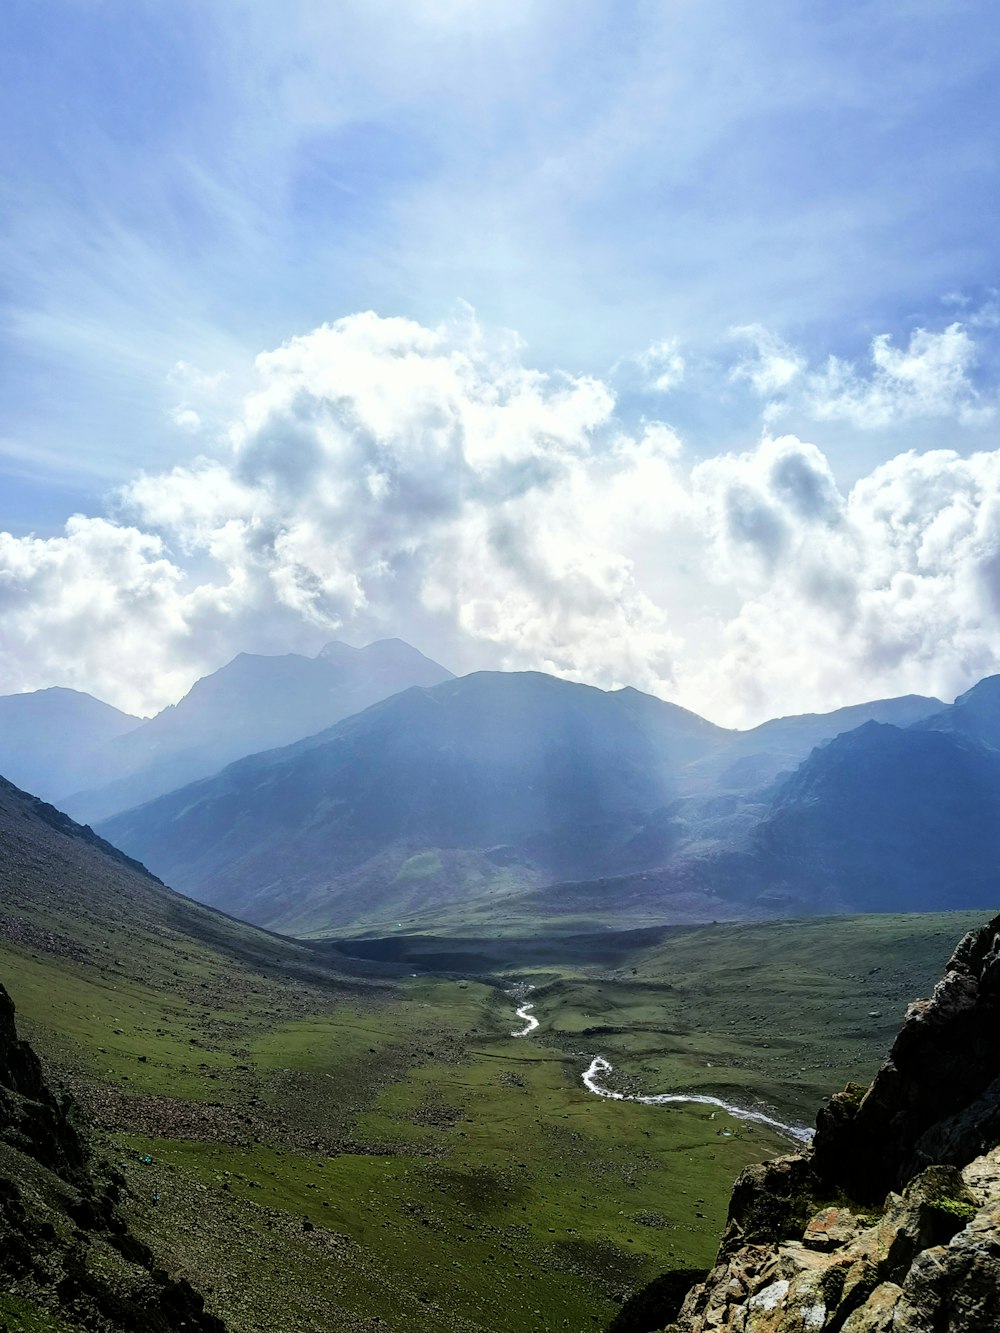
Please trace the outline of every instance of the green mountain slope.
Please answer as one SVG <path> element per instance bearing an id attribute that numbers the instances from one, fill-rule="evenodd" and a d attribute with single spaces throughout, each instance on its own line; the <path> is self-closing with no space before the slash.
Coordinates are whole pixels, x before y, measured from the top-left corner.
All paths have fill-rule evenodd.
<path id="1" fill-rule="evenodd" d="M 79 1326 L 108 1333 L 130 1333 L 139 1328 L 150 1333 L 170 1333 L 181 1327 L 196 1333 L 227 1333 L 223 1322 L 204 1310 L 204 1299 L 184 1280 L 173 1280 L 159 1266 L 153 1253 L 134 1235 L 120 1209 L 122 1178 L 93 1152 L 73 1101 L 51 1090 L 34 1050 L 18 1038 L 11 999 L 0 985 L 0 1323 L 14 1333 L 54 1333 Z"/>
<path id="2" fill-rule="evenodd" d="M 331 986 L 348 985 L 346 977 L 321 966 L 314 953 L 289 940 L 267 934 L 173 893 L 139 864 L 61 812 L 0 778 L 0 937 L 42 954 L 85 962 L 105 978 L 146 984 L 167 983 L 166 979 L 197 974 L 200 966 L 212 966 L 221 983 L 228 967 L 250 967 L 280 978 L 300 978 Z M 179 960 L 189 965 L 181 972 Z"/>
<path id="3" fill-rule="evenodd" d="M 409 977 L 395 986 L 350 975 L 371 965 L 342 958 L 333 965 L 312 949 L 265 934 L 179 898 L 95 842 L 91 834 L 7 785 L 0 803 L 0 976 L 18 1005 L 22 1026 L 97 1123 L 106 1151 L 127 1182 L 121 1204 L 136 1235 L 168 1270 L 188 1277 L 206 1292 L 211 1310 L 239 1333 L 324 1333 L 382 1326 L 486 1333 L 500 1307 L 512 1332 L 610 1315 L 616 1297 L 654 1271 L 654 1238 L 631 1214 L 659 1206 L 665 1179 L 649 1169 L 650 1149 L 670 1157 L 690 1192 L 721 1208 L 726 1179 L 711 1158 L 690 1158 L 691 1117 L 643 1126 L 644 1109 L 609 1105 L 583 1090 L 575 1057 L 549 1046 L 520 1044 L 510 1036 L 515 1000 L 493 984 Z M 726 1176 L 771 1143 L 733 1139 L 722 1154 Z M 703 1240 L 701 1223 L 683 1241 L 696 1249 Z"/>
<path id="4" fill-rule="evenodd" d="M 729 735 L 690 713 L 630 689 L 609 693 L 535 673 L 479 673 L 429 689 L 408 691 L 301 743 L 244 760 L 210 780 L 181 790 L 99 826 L 108 839 L 145 861 L 174 886 L 253 921 L 298 932 L 352 924 L 360 918 L 387 923 L 402 913 L 452 900 L 493 894 L 607 865 L 621 867 L 634 859 L 628 841 L 642 825 L 644 813 L 664 805 L 677 791 L 680 771 Z"/>

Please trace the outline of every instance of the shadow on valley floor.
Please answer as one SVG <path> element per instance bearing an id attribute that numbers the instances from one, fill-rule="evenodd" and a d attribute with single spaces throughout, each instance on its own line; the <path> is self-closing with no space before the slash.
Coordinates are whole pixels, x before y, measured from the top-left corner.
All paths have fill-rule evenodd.
<path id="1" fill-rule="evenodd" d="M 663 926 L 622 931 L 598 931 L 575 934 L 540 934 L 503 938 L 408 935 L 317 941 L 312 945 L 318 953 L 341 966 L 349 960 L 361 960 L 439 974 L 487 974 L 543 966 L 622 966 L 636 952 L 653 948 L 669 936 L 692 928 Z"/>

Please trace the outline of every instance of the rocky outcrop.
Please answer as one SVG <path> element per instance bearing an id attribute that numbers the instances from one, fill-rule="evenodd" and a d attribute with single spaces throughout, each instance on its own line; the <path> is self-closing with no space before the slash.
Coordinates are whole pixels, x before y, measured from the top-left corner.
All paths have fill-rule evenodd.
<path id="1" fill-rule="evenodd" d="M 880 1199 L 889 1189 L 902 1187 L 923 1166 L 936 1162 L 963 1165 L 1000 1135 L 1000 923 L 1000 917 L 966 936 L 959 944 L 931 998 L 910 1004 L 888 1059 L 863 1097 L 839 1094 L 818 1117 L 812 1162 L 818 1174 L 857 1198 Z"/>
<path id="2" fill-rule="evenodd" d="M 964 1168 L 933 1166 L 916 1176 L 901 1194 L 890 1193 L 875 1217 L 842 1202 L 819 1208 L 795 1239 L 735 1248 L 688 1297 L 670 1333 L 698 1333 L 716 1329 L 742 1333 L 804 1333 L 808 1330 L 854 1333 L 992 1333 L 1000 1326 L 1000 1148 Z"/>
<path id="3" fill-rule="evenodd" d="M 69 1184 L 83 1186 L 87 1183 L 87 1155 L 84 1143 L 72 1120 L 72 1105 L 67 1099 L 57 1100 L 47 1085 L 39 1060 L 28 1043 L 19 1040 L 16 1032 L 14 1007 L 7 992 L 0 986 L 0 1138 L 54 1171 Z"/>
<path id="4" fill-rule="evenodd" d="M 820 1112 L 814 1142 L 808 1152 L 747 1169 L 736 1182 L 717 1263 L 705 1281 L 692 1288 L 679 1310 L 643 1327 L 676 1333 L 936 1333 L 995 1333 L 1000 1327 L 1000 920 L 999 916 L 961 941 L 931 999 L 911 1003 L 889 1057 L 868 1089 L 851 1085 Z"/>
<path id="5" fill-rule="evenodd" d="M 61 1328 L 84 1328 L 102 1333 L 174 1333 L 226 1333 L 222 1322 L 205 1311 L 203 1298 L 183 1279 L 174 1280 L 158 1267 L 153 1253 L 131 1232 L 117 1205 L 123 1181 L 91 1152 L 72 1099 L 55 1095 L 31 1046 L 17 1037 L 12 1000 L 0 985 L 0 1290 L 19 1300 L 22 1309 L 37 1310 L 41 1326 L 50 1327 L 47 1315 L 56 1314 Z"/>

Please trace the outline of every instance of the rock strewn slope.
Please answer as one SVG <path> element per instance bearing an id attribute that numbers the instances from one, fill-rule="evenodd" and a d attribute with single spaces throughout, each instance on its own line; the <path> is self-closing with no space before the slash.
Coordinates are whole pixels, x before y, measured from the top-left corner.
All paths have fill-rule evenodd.
<path id="1" fill-rule="evenodd" d="M 850 1087 L 821 1112 L 811 1151 L 746 1170 L 735 1185 L 727 1228 L 716 1265 L 705 1281 L 690 1291 L 679 1312 L 662 1309 L 660 1323 L 633 1324 L 634 1329 L 666 1326 L 669 1333 L 704 1333 L 716 1329 L 744 1333 L 995 1333 L 1000 1323 L 1000 923 L 1000 917 L 962 939 L 931 999 L 912 1003 L 888 1059 L 868 1090 Z"/>
<path id="2" fill-rule="evenodd" d="M 30 1327 L 88 1328 L 99 1333 L 129 1333 L 140 1328 L 146 1333 L 225 1333 L 225 1324 L 205 1311 L 203 1299 L 185 1280 L 173 1281 L 156 1263 L 152 1252 L 132 1234 L 116 1206 L 122 1182 L 93 1156 L 77 1124 L 73 1102 L 52 1092 L 32 1047 L 18 1039 L 14 1021 L 14 1005 L 0 985 L 0 1289 L 3 1301 L 34 1321 Z"/>

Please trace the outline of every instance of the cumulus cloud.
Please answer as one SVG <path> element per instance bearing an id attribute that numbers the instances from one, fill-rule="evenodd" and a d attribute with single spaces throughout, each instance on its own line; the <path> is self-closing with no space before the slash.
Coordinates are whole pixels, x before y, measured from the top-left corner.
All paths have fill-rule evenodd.
<path id="1" fill-rule="evenodd" d="M 720 653 L 698 677 L 683 671 L 682 685 L 716 698 L 726 691 L 749 713 L 831 707 L 869 695 L 933 691 L 947 698 L 1000 664 L 1000 451 L 964 457 L 950 450 L 900 454 L 841 494 L 819 449 L 791 437 L 764 440 L 753 452 L 716 458 L 694 470 L 694 484 L 702 499 L 717 573 L 740 591 L 739 611 L 722 626 Z"/>
<path id="2" fill-rule="evenodd" d="M 0 655 L 6 688 L 57 683 L 77 686 L 133 706 L 144 702 L 142 678 L 151 649 L 160 691 L 167 695 L 185 682 L 181 646 L 186 634 L 184 579 L 181 570 L 168 558 L 159 537 L 101 519 L 76 516 L 68 520 L 63 537 L 18 539 L 0 532 Z"/>
<path id="3" fill-rule="evenodd" d="M 814 421 L 842 420 L 861 430 L 876 430 L 924 418 L 948 418 L 965 425 L 982 424 L 994 416 L 994 407 L 976 387 L 973 373 L 979 358 L 976 343 L 965 325 L 956 321 L 938 333 L 921 328 L 913 330 L 905 347 L 896 346 L 888 333 L 876 336 L 870 344 L 868 365 L 862 366 L 832 355 L 820 370 L 810 369 L 806 358 L 760 324 L 744 326 L 730 331 L 747 344 L 747 350 L 730 371 L 731 380 L 748 382 L 757 395 L 766 400 L 765 421 L 771 423 L 790 410 L 803 413 Z"/>
<path id="4" fill-rule="evenodd" d="M 842 504 L 828 462 L 818 449 L 791 436 L 775 440 L 767 437 L 758 448 L 738 455 L 726 454 L 698 465 L 692 473 L 692 485 L 707 520 L 707 530 L 713 542 L 717 559 L 730 577 L 745 580 L 749 562 L 768 573 L 789 554 L 804 534 L 839 523 Z"/>
<path id="5" fill-rule="evenodd" d="M 938 334 L 919 327 L 912 333 L 907 348 L 896 348 L 887 334 L 876 336 L 871 345 L 871 372 L 866 375 L 839 358 L 831 357 L 822 373 L 810 377 L 809 402 L 818 419 L 841 418 L 862 429 L 873 429 L 919 417 L 954 417 L 963 422 L 978 422 L 992 415 L 992 407 L 982 401 L 970 374 L 976 361 L 975 343 L 961 323 L 954 323 Z"/>
<path id="6" fill-rule="evenodd" d="M 596 378 L 539 372 L 525 366 L 516 337 L 487 334 L 469 314 L 436 329 L 368 313 L 341 319 L 256 358 L 257 380 L 215 452 L 167 472 L 139 476 L 120 496 L 120 524 L 77 518 L 53 541 L 4 539 L 0 571 L 18 599 L 4 620 L 11 633 L 38 643 L 38 653 L 9 654 L 19 673 L 0 684 L 80 683 L 132 707 L 152 708 L 176 696 L 179 678 L 223 644 L 245 648 L 248 624 L 294 625 L 320 635 L 369 629 L 402 634 L 417 623 L 479 643 L 497 665 L 541 667 L 606 683 L 668 687 L 677 643 L 664 612 L 636 584 L 631 546 L 686 501 L 675 472 L 680 443 L 668 428 L 652 423 L 630 436 L 615 422 L 613 393 Z M 65 668 L 77 640 L 85 645 L 72 669 Z"/>
<path id="7" fill-rule="evenodd" d="M 205 454 L 171 470 L 140 475 L 121 493 L 114 519 L 76 517 L 54 538 L 0 536 L 0 690 L 71 684 L 141 712 L 160 706 L 239 650 L 312 650 L 326 638 L 402 634 L 451 664 L 541 669 L 607 686 L 634 684 L 731 723 L 908 690 L 953 692 L 996 666 L 1000 653 L 1000 452 L 962 457 L 955 452 L 902 453 L 843 490 L 821 448 L 792 434 L 767 435 L 751 448 L 688 463 L 678 435 L 661 422 L 622 425 L 611 389 L 597 378 L 532 369 L 516 336 L 484 330 L 469 313 L 434 328 L 366 313 L 323 326 L 257 358 L 254 381 L 220 427 L 201 433 Z M 931 344 L 916 334 L 905 351 L 883 344 L 875 369 L 883 390 L 962 407 L 963 343 Z M 809 377 L 788 350 L 756 336 L 749 382 L 786 386 Z M 939 398 L 926 398 L 931 374 L 937 375 Z"/>

